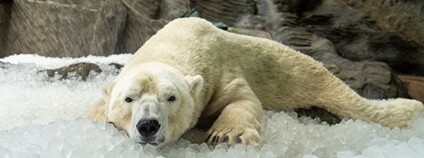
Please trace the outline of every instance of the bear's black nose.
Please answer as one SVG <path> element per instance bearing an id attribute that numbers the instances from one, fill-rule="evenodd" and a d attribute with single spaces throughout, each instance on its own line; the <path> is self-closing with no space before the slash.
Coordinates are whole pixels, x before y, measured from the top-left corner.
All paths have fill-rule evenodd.
<path id="1" fill-rule="evenodd" d="M 160 127 L 160 125 L 158 121 L 154 119 L 152 120 L 140 120 L 137 124 L 136 126 L 138 131 L 142 137 L 148 138 L 156 134 L 158 131 Z"/>

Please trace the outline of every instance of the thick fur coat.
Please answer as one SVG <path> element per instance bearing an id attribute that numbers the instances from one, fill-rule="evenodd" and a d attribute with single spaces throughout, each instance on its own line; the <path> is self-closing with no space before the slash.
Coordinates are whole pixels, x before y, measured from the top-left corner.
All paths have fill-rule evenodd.
<path id="1" fill-rule="evenodd" d="M 137 142 L 163 145 L 178 138 L 201 120 L 213 118 L 214 122 L 207 133 L 206 142 L 210 144 L 225 143 L 231 144 L 238 143 L 257 145 L 260 141 L 260 132 L 263 109 L 270 110 L 282 110 L 292 108 L 306 108 L 312 106 L 317 106 L 325 109 L 339 116 L 372 122 L 376 122 L 389 127 L 405 127 L 414 116 L 414 112 L 424 111 L 423 104 L 415 100 L 405 99 L 390 99 L 386 101 L 378 101 L 365 99 L 356 93 L 344 83 L 333 75 L 319 62 L 310 57 L 281 44 L 271 40 L 242 35 L 233 34 L 217 28 L 208 21 L 198 18 L 183 18 L 174 20 L 168 24 L 142 46 L 125 66 L 117 79 L 105 86 L 105 97 L 99 100 L 90 115 L 93 119 L 110 121 L 118 127 L 123 129 Z M 140 120 L 158 121 L 153 125 L 144 125 Z M 155 127 L 151 131 L 142 127 Z"/>

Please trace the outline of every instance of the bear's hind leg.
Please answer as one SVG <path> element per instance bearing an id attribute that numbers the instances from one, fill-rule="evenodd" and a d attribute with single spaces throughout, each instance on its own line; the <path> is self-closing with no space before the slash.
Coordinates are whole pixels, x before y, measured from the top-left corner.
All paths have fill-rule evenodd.
<path id="1" fill-rule="evenodd" d="M 334 77 L 333 81 L 329 86 L 325 88 L 319 93 L 319 97 L 315 100 L 315 104 L 322 108 L 326 109 L 331 112 L 337 115 L 342 117 L 346 117 L 354 119 L 358 119 L 370 122 L 375 122 L 391 128 L 396 127 L 405 127 L 409 124 L 410 120 L 414 118 L 414 113 L 423 111 L 424 107 L 422 103 L 416 100 L 397 98 L 399 99 L 391 99 L 379 101 L 377 100 L 371 100 L 364 98 L 360 96 L 345 84 L 339 80 Z"/>
<path id="2" fill-rule="evenodd" d="M 379 100 L 368 100 L 369 103 L 370 101 L 370 106 L 376 106 L 375 110 L 371 111 L 370 112 L 373 121 L 378 122 L 386 126 L 391 127 L 406 127 L 409 123 L 415 116 L 415 113 L 418 113 L 423 111 L 424 110 L 424 106 L 421 102 L 414 100 L 410 99 L 398 98 L 397 99 Z M 381 108 L 384 107 L 386 108 Z"/>

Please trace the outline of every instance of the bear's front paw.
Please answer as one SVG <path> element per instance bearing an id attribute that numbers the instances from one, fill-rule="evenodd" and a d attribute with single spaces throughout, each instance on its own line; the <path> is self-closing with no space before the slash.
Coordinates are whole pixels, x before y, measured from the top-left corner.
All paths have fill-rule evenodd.
<path id="1" fill-rule="evenodd" d="M 233 145 L 237 143 L 245 144 L 248 145 L 257 146 L 260 142 L 260 137 L 259 133 L 256 129 L 250 128 L 211 128 L 207 133 L 206 143 L 210 145 L 216 145 L 221 143 L 225 143 L 229 145 Z"/>

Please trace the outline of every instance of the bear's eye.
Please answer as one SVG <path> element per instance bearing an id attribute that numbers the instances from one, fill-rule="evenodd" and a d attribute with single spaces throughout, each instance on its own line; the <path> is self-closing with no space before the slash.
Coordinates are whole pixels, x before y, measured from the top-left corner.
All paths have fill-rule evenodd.
<path id="1" fill-rule="evenodd" d="M 125 100 L 125 102 L 130 103 L 134 100 L 133 99 L 129 97 L 126 97 Z"/>
<path id="2" fill-rule="evenodd" d="M 172 95 L 173 96 L 170 96 L 167 100 L 167 101 L 172 102 L 176 100 L 176 97 Z"/>

